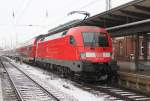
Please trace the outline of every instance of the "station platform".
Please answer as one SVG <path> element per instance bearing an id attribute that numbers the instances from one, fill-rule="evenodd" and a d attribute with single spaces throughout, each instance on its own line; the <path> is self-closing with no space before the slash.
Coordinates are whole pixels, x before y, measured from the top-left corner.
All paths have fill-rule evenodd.
<path id="1" fill-rule="evenodd" d="M 138 91 L 145 94 L 145 93 L 149 95 L 150 93 L 150 62 L 141 62 L 138 66 L 139 71 L 138 69 L 137 71 L 137 68 L 134 62 L 127 62 L 119 61 L 118 64 L 120 66 L 120 70 L 118 71 L 119 77 L 119 83 L 122 87 L 123 86 L 127 88 L 130 88 L 134 90 Z"/>
<path id="2" fill-rule="evenodd" d="M 122 71 L 135 71 L 136 69 L 135 63 L 133 62 L 121 61 L 117 61 L 117 63 L 119 66 L 119 70 Z"/>
<path id="3" fill-rule="evenodd" d="M 141 71 L 138 73 L 145 73 L 148 74 L 146 72 L 148 71 L 150 71 L 150 61 L 139 61 L 137 66 L 135 63 L 135 62 L 121 61 L 119 61 L 117 62 L 120 68 L 120 71 L 125 71 L 132 72 L 137 70 Z M 143 71 L 147 71 L 145 72 Z"/>

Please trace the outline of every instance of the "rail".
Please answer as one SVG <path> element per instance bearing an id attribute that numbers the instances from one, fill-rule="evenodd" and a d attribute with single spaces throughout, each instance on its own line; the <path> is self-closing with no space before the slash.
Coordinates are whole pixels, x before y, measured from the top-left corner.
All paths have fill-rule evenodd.
<path id="1" fill-rule="evenodd" d="M 26 91 L 26 94 L 30 92 L 30 93 L 33 92 L 31 93 L 38 93 L 36 94 L 35 95 L 39 95 L 38 94 L 39 91 L 40 95 L 35 97 L 35 99 L 41 98 L 39 99 L 42 99 L 43 98 L 55 101 L 59 101 L 59 99 L 57 98 L 48 91 L 43 87 L 40 85 L 35 81 L 27 75 L 12 64 L 9 61 L 6 63 L 10 64 L 6 66 L 6 64 L 1 61 L 2 64 L 8 75 L 18 97 L 18 100 L 21 101 L 32 99 L 33 99 L 34 95 L 35 94 L 33 94 L 33 98 L 32 96 L 24 95 Z M 34 92 L 32 91 L 33 88 L 36 91 Z M 14 70 L 15 72 L 15 73 L 13 72 Z M 21 85 L 22 83 L 23 85 L 23 86 Z M 9 67 L 10 66 L 12 67 Z M 32 86 L 34 87 L 31 87 Z"/>
<path id="2" fill-rule="evenodd" d="M 12 85 L 13 89 L 15 90 L 15 94 L 16 94 L 19 101 L 23 101 L 23 99 L 19 91 L 16 87 L 13 81 L 7 71 L 0 57 L 0 62 L 1 64 L 4 68 L 6 72 L 7 73 Z"/>

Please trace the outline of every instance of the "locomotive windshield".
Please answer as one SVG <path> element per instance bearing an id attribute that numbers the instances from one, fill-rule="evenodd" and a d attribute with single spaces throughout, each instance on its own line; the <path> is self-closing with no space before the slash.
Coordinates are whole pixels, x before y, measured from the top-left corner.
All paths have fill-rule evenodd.
<path id="1" fill-rule="evenodd" d="M 84 44 L 84 46 L 99 47 L 97 46 L 102 47 L 108 47 L 108 39 L 105 33 L 95 32 L 84 32 L 82 33 Z"/>

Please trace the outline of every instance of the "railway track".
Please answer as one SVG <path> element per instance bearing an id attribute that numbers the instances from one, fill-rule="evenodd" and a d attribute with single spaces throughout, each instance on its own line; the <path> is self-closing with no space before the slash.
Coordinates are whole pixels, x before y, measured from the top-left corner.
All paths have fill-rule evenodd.
<path id="1" fill-rule="evenodd" d="M 11 82 L 10 81 L 10 80 L 7 74 L 6 75 L 6 71 L 5 71 L 3 67 L 2 69 L 2 65 L 0 62 L 0 71 L 1 83 L 2 89 L 3 101 L 18 101 L 17 94 L 16 94 Z"/>
<path id="2" fill-rule="evenodd" d="M 91 90 L 99 91 L 104 93 L 109 96 L 108 97 L 108 98 L 113 100 L 117 100 L 130 101 L 150 101 L 150 97 L 149 97 L 142 95 L 129 91 L 128 91 L 114 87 L 110 86 L 93 86 L 95 87 L 91 86 L 93 87 L 89 87 L 93 89 Z"/>
<path id="3" fill-rule="evenodd" d="M 133 91 L 119 87 L 105 84 L 88 84 L 83 82 L 79 82 L 78 80 L 78 83 L 74 82 L 73 84 L 78 87 L 82 89 L 90 92 L 98 96 L 104 96 L 106 100 L 107 101 L 150 101 L 150 97 L 139 93 L 137 93 Z"/>
<path id="4" fill-rule="evenodd" d="M 89 92 L 90 92 L 97 96 L 103 96 L 105 99 L 105 101 L 150 101 L 150 97 L 147 96 L 133 91 L 122 88 L 115 86 L 110 85 L 96 84 L 88 84 L 83 82 L 77 81 L 74 82 L 73 80 L 73 85 L 77 86 L 77 87 Z"/>
<path id="5" fill-rule="evenodd" d="M 6 72 L 8 75 L 11 82 L 12 83 L 16 93 L 19 101 L 60 101 L 59 99 L 54 96 L 44 88 L 36 82 L 30 78 L 30 77 L 26 75 L 11 64 L 8 62 L 10 61 L 4 60 L 2 62 L 3 67 L 5 68 Z"/>
<path id="6" fill-rule="evenodd" d="M 78 87 L 82 89 L 90 92 L 94 94 L 95 95 L 100 96 L 104 96 L 106 101 L 150 101 L 150 97 L 147 96 L 142 94 L 139 94 L 133 91 L 129 90 L 119 87 L 115 87 L 111 85 L 95 84 L 87 84 L 87 83 L 74 80 L 71 79 L 71 81 L 73 81 L 73 84 Z"/>

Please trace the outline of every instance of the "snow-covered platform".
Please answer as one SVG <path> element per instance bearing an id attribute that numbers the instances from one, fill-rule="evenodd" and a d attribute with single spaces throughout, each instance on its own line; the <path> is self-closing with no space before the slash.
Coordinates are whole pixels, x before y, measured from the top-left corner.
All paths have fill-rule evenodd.
<path id="1" fill-rule="evenodd" d="M 0 76 L 0 101 L 4 101 L 3 100 L 2 88 L 1 75 Z M 2 67 L 0 63 L 0 68 Z M 1 69 L 0 70 L 1 73 Z"/>
<path id="2" fill-rule="evenodd" d="M 1 79 L 0 77 L 0 101 L 3 101 L 2 90 Z"/>

